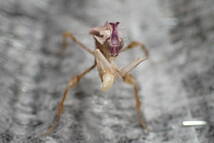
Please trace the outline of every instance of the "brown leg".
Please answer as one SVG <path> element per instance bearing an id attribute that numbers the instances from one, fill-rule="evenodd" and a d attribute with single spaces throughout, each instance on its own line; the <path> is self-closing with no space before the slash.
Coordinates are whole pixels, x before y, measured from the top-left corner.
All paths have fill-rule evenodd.
<path id="1" fill-rule="evenodd" d="M 149 53 L 147 49 L 144 44 L 143 44 L 139 42 L 134 41 L 129 44 L 127 45 L 129 46 L 127 46 L 120 51 L 123 52 L 133 48 L 140 47 L 143 51 L 145 55 L 145 57 L 148 57 L 149 55 Z"/>
<path id="2" fill-rule="evenodd" d="M 76 39 L 76 38 L 73 34 L 69 32 L 65 32 L 63 35 L 63 49 L 67 48 L 68 46 L 67 39 L 70 39 L 77 43 L 79 46 L 81 48 L 85 50 L 89 53 L 93 55 L 93 51 L 85 46 L 83 43 Z"/>
<path id="3" fill-rule="evenodd" d="M 136 108 L 137 118 L 141 126 L 145 129 L 147 129 L 147 127 L 144 114 L 143 113 L 141 110 L 141 101 L 139 95 L 139 91 L 140 89 L 138 84 L 135 78 L 130 74 L 126 74 L 123 78 L 124 82 L 125 82 L 133 86 L 134 91 L 134 95 L 136 104 L 135 110 Z"/>
<path id="4" fill-rule="evenodd" d="M 75 87 L 78 83 L 82 77 L 83 77 L 89 72 L 96 66 L 96 63 L 94 64 L 90 67 L 85 70 L 85 71 L 80 74 L 76 76 L 75 76 L 69 80 L 67 87 L 65 88 L 63 96 L 57 107 L 55 117 L 53 121 L 46 132 L 41 135 L 45 136 L 48 135 L 54 131 L 57 127 L 59 123 L 61 116 L 64 110 L 64 102 L 67 96 L 70 89 Z"/>
<path id="5" fill-rule="evenodd" d="M 134 41 L 132 42 L 128 45 L 128 46 L 121 50 L 121 52 L 123 52 L 133 48 L 140 47 L 141 47 L 144 52 L 145 56 L 144 58 L 140 58 L 136 59 L 132 62 L 130 63 L 126 66 L 121 69 L 122 74 L 125 75 L 133 69 L 138 65 L 144 61 L 144 60 L 148 59 L 149 55 L 149 53 L 147 49 L 145 48 L 144 44 Z"/>

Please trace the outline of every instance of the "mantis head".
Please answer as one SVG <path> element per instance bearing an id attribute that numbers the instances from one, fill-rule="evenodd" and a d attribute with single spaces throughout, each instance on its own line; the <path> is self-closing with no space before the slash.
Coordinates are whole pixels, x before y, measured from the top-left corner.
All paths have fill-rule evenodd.
<path id="1" fill-rule="evenodd" d="M 119 36 L 118 29 L 119 22 L 109 22 L 111 23 L 105 22 L 107 23 L 103 26 L 92 28 L 90 31 L 90 33 L 101 46 L 107 49 L 107 50 L 110 55 L 110 56 L 114 57 L 118 56 L 119 53 L 123 46 L 123 39 Z"/>

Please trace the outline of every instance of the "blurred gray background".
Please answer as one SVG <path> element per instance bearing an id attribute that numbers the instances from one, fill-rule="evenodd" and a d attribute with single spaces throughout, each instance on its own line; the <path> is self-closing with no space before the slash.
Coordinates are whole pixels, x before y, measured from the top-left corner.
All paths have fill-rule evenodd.
<path id="1" fill-rule="evenodd" d="M 214 0 L 107 0 L 0 0 L 0 143 L 130 143 L 214 143 L 214 138 L 214 29 Z M 146 133 L 139 127 L 134 109 L 135 105 L 131 87 L 119 81 L 115 83 L 113 88 L 104 93 L 99 90 L 100 81 L 95 70 L 82 79 L 78 87 L 72 91 L 66 103 L 65 111 L 58 129 L 51 136 L 41 137 L 37 135 L 47 128 L 53 118 L 56 106 L 70 77 L 79 73 L 93 63 L 93 57 L 82 51 L 72 42 L 63 55 L 57 54 L 61 45 L 62 33 L 68 31 L 72 32 L 84 43 L 90 48 L 94 48 L 94 41 L 88 34 L 89 28 L 102 25 L 107 21 L 121 21 L 120 30 L 127 44 L 134 39 L 144 43 L 150 51 L 150 59 L 142 64 L 132 72 L 137 78 L 141 86 L 141 92 L 143 107 L 151 132 Z M 144 54 L 138 49 L 122 54 L 118 58 L 118 64 L 123 65 Z M 183 128 L 180 123 L 185 120 L 205 120 L 210 124 L 200 127 Z"/>

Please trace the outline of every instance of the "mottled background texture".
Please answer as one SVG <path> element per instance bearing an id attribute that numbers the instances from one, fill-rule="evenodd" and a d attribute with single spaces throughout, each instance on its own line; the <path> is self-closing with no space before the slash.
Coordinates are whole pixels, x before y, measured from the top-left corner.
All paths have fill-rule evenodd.
<path id="1" fill-rule="evenodd" d="M 214 9 L 214 0 L 209 0 L 0 0 L 0 143 L 214 143 L 214 138 Z M 143 102 L 143 107 L 149 126 L 152 130 L 148 134 L 139 127 L 136 117 L 134 100 L 131 87 L 118 81 L 114 85 L 112 89 L 104 93 L 99 90 L 100 82 L 96 69 L 87 75 L 71 93 L 66 102 L 65 111 L 58 129 L 48 137 L 41 137 L 37 135 L 45 130 L 52 121 L 56 106 L 70 77 L 79 73 L 93 63 L 93 58 L 85 52 L 78 48 L 73 42 L 69 42 L 70 46 L 66 51 L 63 56 L 58 54 L 62 39 L 62 33 L 68 31 L 72 32 L 90 48 L 94 48 L 94 42 L 87 31 L 94 26 L 102 25 L 107 21 L 121 21 L 120 28 L 126 44 L 133 40 L 143 42 L 150 51 L 150 59 L 142 64 L 132 72 L 137 78 L 141 86 L 140 94 Z M 143 54 L 139 49 L 135 49 L 121 55 L 118 59 L 118 64 L 124 65 Z M 204 120 L 208 122 L 207 126 L 185 128 L 180 125 L 183 120 Z"/>

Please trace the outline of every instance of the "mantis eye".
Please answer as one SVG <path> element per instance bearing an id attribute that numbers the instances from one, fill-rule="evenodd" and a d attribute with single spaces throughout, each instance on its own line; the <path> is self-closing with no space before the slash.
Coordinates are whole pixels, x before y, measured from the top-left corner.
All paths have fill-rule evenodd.
<path id="1" fill-rule="evenodd" d="M 110 37 L 111 33 L 111 29 L 109 27 L 109 23 L 108 26 L 106 25 L 99 27 L 92 28 L 89 33 L 102 45 L 104 44 L 106 40 Z"/>

